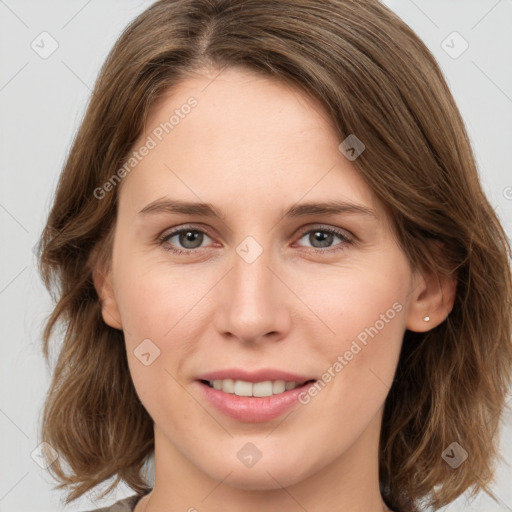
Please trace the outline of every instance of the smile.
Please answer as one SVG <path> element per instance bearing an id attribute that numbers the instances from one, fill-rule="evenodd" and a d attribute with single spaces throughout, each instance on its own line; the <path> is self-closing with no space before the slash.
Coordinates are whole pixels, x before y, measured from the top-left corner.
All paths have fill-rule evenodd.
<path id="1" fill-rule="evenodd" d="M 282 380 L 253 382 L 232 379 L 206 380 L 201 379 L 194 383 L 199 386 L 200 394 L 208 404 L 224 415 L 242 422 L 259 423 L 273 420 L 281 416 L 291 408 L 300 404 L 298 399 L 301 393 L 307 392 L 308 388 L 314 384 L 317 380 L 309 380 L 304 382 L 286 381 Z"/>
<path id="2" fill-rule="evenodd" d="M 270 380 L 258 382 L 250 382 L 241 380 L 225 379 L 219 380 L 201 381 L 207 383 L 210 387 L 228 394 L 234 394 L 243 397 L 265 397 L 282 394 L 286 391 L 300 387 L 307 383 L 313 381 L 308 381 L 299 383 L 292 381 L 277 380 L 273 381 Z"/>

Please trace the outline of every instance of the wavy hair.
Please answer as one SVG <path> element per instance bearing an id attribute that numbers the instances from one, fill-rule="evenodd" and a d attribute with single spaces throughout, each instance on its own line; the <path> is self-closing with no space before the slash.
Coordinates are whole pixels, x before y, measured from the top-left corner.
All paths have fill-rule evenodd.
<path id="1" fill-rule="evenodd" d="M 399 243 L 414 268 L 457 277 L 457 290 L 453 308 L 446 321 L 426 333 L 405 332 L 397 372 L 385 404 L 379 450 L 379 476 L 382 496 L 393 510 L 414 510 L 424 502 L 438 509 L 468 490 L 488 492 L 499 453 L 499 428 L 512 368 L 510 243 L 483 191 L 464 123 L 435 58 L 415 33 L 392 11 L 376 0 L 159 0 L 137 17 L 122 33 L 104 63 L 61 174 L 46 225 L 39 241 L 39 268 L 43 280 L 56 303 L 43 332 L 43 352 L 48 364 L 56 325 L 63 327 L 51 383 L 44 405 L 40 436 L 61 455 L 48 469 L 68 492 L 66 504 L 113 476 L 112 489 L 121 479 L 139 494 L 150 490 L 140 470 L 154 450 L 153 421 L 139 400 L 130 377 L 122 332 L 105 325 L 91 275 L 94 254 L 109 262 L 120 184 L 98 200 L 98 191 L 124 163 L 144 127 L 150 107 L 173 86 L 199 70 L 239 66 L 298 87 L 321 102 L 339 134 L 340 142 L 353 133 L 364 142 L 366 149 L 352 164 L 387 208 Z M 467 451 L 468 459 L 455 471 L 442 459 L 442 452 L 454 441 Z"/>

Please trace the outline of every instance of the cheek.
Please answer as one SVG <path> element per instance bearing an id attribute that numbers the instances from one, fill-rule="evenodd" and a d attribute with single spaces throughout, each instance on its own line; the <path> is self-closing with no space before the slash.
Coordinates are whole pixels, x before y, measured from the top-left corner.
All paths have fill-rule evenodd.
<path id="1" fill-rule="evenodd" d="M 354 441 L 369 424 L 382 406 L 391 387 L 399 357 L 405 325 L 405 308 L 402 302 L 406 294 L 402 286 L 390 287 L 389 282 L 383 283 L 376 279 L 346 279 L 344 283 L 343 291 L 339 288 L 330 290 L 330 300 L 323 311 L 325 323 L 331 327 L 335 335 L 322 336 L 323 342 L 311 346 L 311 353 L 316 352 L 315 360 L 324 362 L 320 368 L 319 382 L 300 398 L 309 419 L 310 435 L 316 432 L 319 444 L 326 443 L 325 448 L 331 450 L 335 444 L 340 450 Z M 331 309 L 330 302 L 336 303 L 336 310 Z M 333 428 L 338 440 L 333 442 Z M 325 421 L 327 409 L 329 421 Z"/>
<path id="2" fill-rule="evenodd" d="M 205 326 L 200 317 L 204 316 L 209 301 L 208 292 L 218 279 L 218 271 L 203 272 L 199 278 L 197 268 L 192 265 L 173 266 L 150 259 L 139 258 L 134 254 L 117 262 L 115 277 L 116 281 L 116 298 L 122 320 L 129 366 L 133 381 L 140 399 L 151 413 L 160 393 L 165 389 L 166 399 L 176 404 L 182 399 L 189 400 L 176 380 L 180 379 L 180 374 Z"/>
<path id="3" fill-rule="evenodd" d="M 187 316 L 207 292 L 209 286 L 206 278 L 198 278 L 197 272 L 190 266 L 183 265 L 182 268 L 174 268 L 159 262 L 154 262 L 148 259 L 134 257 L 120 261 L 116 273 L 116 298 L 123 323 L 123 328 L 130 338 L 130 343 L 136 343 L 139 338 L 146 338 L 163 339 L 172 336 L 172 331 L 180 327 L 180 323 L 187 320 Z"/>
<path id="4" fill-rule="evenodd" d="M 328 365 L 325 370 L 338 375 L 344 374 L 343 380 L 351 381 L 363 395 L 365 386 L 391 385 L 398 360 L 406 323 L 405 317 L 408 279 L 405 265 L 401 267 L 399 257 L 393 265 L 376 265 L 362 269 L 343 269 L 335 279 L 326 279 L 323 287 L 317 288 L 318 292 L 307 296 L 314 310 L 331 332 L 327 336 L 323 336 L 324 342 L 321 347 L 323 359 L 327 356 Z M 336 369 L 331 367 L 337 361 Z"/>
<path id="5" fill-rule="evenodd" d="M 376 267 L 368 268 L 343 268 L 321 278 L 315 277 L 314 282 L 308 283 L 303 282 L 301 288 L 306 303 L 311 306 L 311 310 L 319 312 L 318 317 L 330 328 L 333 340 L 355 338 L 359 333 L 363 339 L 367 328 L 376 327 L 378 331 L 389 331 L 392 324 L 400 330 L 404 324 L 402 312 L 405 308 L 404 304 L 407 294 L 407 276 L 399 271 L 394 271 L 390 268 Z"/>

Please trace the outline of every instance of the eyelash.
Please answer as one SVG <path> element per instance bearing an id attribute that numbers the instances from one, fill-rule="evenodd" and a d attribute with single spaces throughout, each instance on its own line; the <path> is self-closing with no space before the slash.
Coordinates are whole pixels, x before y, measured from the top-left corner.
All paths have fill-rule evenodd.
<path id="1" fill-rule="evenodd" d="M 300 233 L 299 239 L 312 232 L 320 232 L 338 236 L 343 241 L 334 248 L 317 249 L 319 248 L 308 248 L 307 252 L 314 254 L 326 253 L 331 254 L 346 249 L 346 244 L 353 244 L 353 239 L 340 230 L 329 227 L 318 227 L 305 230 Z M 201 233 L 211 237 L 208 232 L 203 229 L 200 229 L 193 226 L 179 228 L 169 233 L 166 233 L 158 238 L 159 244 L 165 251 L 180 255 L 184 254 L 191 255 L 203 248 L 189 249 L 176 249 L 169 245 L 165 245 L 169 239 L 178 234 L 189 231 Z"/>

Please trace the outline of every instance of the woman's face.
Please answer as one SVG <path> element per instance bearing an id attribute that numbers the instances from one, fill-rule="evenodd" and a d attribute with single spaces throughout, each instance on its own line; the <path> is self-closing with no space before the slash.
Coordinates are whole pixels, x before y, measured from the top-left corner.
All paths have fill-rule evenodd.
<path id="1" fill-rule="evenodd" d="M 214 74 L 184 80 L 152 109 L 145 131 L 132 150 L 138 152 L 137 163 L 122 181 L 113 250 L 111 281 L 114 293 L 104 304 L 104 319 L 109 325 L 124 329 L 130 371 L 139 397 L 155 423 L 156 458 L 163 454 L 174 463 L 242 489 L 270 489 L 297 483 L 335 463 L 355 467 L 362 460 L 376 460 L 382 408 L 394 376 L 404 331 L 413 324 L 411 304 L 421 291 L 421 282 L 395 241 L 381 204 L 338 147 L 341 141 L 319 105 L 299 91 L 243 70 L 227 69 L 215 78 Z M 180 211 L 172 206 L 179 202 L 211 204 Z M 316 380 L 295 390 L 280 381 L 299 383 Z M 218 380 L 214 389 L 200 380 Z M 337 207 L 324 211 L 327 202 Z M 273 397 L 239 395 L 265 395 L 275 391 Z M 364 142 L 364 133 L 354 134 Z"/>

